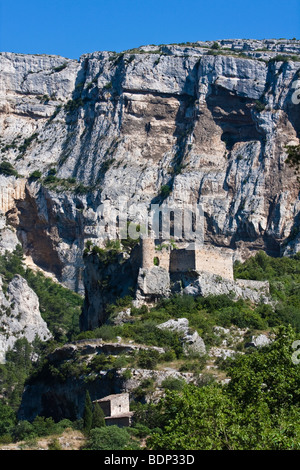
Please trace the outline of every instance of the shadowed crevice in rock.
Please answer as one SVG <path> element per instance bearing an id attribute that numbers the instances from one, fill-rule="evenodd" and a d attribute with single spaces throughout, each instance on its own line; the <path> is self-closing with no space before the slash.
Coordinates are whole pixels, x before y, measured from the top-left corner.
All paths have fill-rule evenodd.
<path id="1" fill-rule="evenodd" d="M 60 280 L 63 266 L 57 252 L 57 245 L 59 238 L 57 227 L 57 220 L 50 207 L 51 203 L 50 199 L 46 200 L 46 210 L 44 214 L 40 211 L 38 200 L 32 196 L 26 188 L 26 195 L 24 200 L 18 201 L 17 206 L 19 213 L 18 217 L 19 221 L 17 228 L 18 237 L 21 241 L 25 254 L 31 255 L 34 262 L 43 269 L 54 273 Z M 43 191 L 41 187 L 41 192 Z"/>
<path id="2" fill-rule="evenodd" d="M 129 258 L 122 253 L 112 256 L 106 264 L 99 259 L 98 255 L 94 254 L 85 257 L 84 283 L 85 287 L 85 298 L 83 307 L 83 311 L 80 317 L 80 326 L 81 330 L 91 330 L 105 323 L 108 317 L 108 309 L 109 304 L 113 304 L 119 299 L 128 295 L 132 295 L 136 288 L 139 265 L 140 253 L 140 248 L 138 245 L 133 251 Z"/>
<path id="3" fill-rule="evenodd" d="M 207 106 L 210 111 L 215 122 L 222 130 L 221 140 L 225 142 L 227 150 L 232 150 L 233 146 L 238 142 L 244 142 L 256 140 L 262 140 L 263 136 L 263 132 L 257 129 L 256 122 L 253 120 L 251 110 L 253 107 L 254 100 L 241 96 L 239 96 L 235 93 L 217 85 L 211 85 L 211 93 L 206 97 Z"/>

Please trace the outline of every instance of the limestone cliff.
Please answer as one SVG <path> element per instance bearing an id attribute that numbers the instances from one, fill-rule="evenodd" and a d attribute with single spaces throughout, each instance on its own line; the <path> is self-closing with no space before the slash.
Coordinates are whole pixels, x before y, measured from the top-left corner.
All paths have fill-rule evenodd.
<path id="1" fill-rule="evenodd" d="M 34 292 L 28 285 L 26 280 L 19 275 L 16 275 L 9 284 L 5 293 L 2 288 L 2 279 L 0 279 L 0 363 L 5 362 L 5 353 L 10 349 L 12 349 L 17 339 L 25 337 L 31 344 L 37 336 L 42 342 L 50 339 L 52 335 L 48 329 L 46 322 L 42 319 L 39 308 L 39 301 L 37 296 Z"/>
<path id="2" fill-rule="evenodd" d="M 160 353 L 164 352 L 164 348 L 118 343 L 106 343 L 99 339 L 93 340 L 82 340 L 57 349 L 47 357 L 47 361 L 42 371 L 31 379 L 24 391 L 20 408 L 18 412 L 19 419 L 33 420 L 37 415 L 51 417 L 56 421 L 66 418 L 74 420 L 83 417 L 86 392 L 88 390 L 92 400 L 101 399 L 108 395 L 123 392 L 129 392 L 133 398 L 137 388 L 146 379 L 153 380 L 159 389 L 163 380 L 168 377 L 176 377 L 191 383 L 197 379 L 193 374 L 188 372 L 182 373 L 170 368 L 159 370 L 118 368 L 111 368 L 107 370 L 99 370 L 99 367 L 94 367 L 93 360 L 102 355 L 113 357 L 124 354 L 130 356 L 140 349 L 149 349 L 156 350 Z"/>
<path id="3" fill-rule="evenodd" d="M 119 196 L 127 197 L 129 204 L 158 202 L 162 186 L 169 185 L 166 201 L 181 205 L 185 203 L 202 203 L 205 217 L 205 239 L 209 244 L 234 248 L 239 257 L 247 257 L 251 251 L 262 248 L 275 255 L 299 251 L 299 185 L 295 169 L 288 166 L 286 145 L 298 145 L 300 133 L 300 104 L 293 97 L 299 83 L 300 59 L 300 41 L 257 41 L 227 40 L 183 45 L 146 46 L 122 53 L 98 52 L 83 55 L 78 61 L 55 56 L 0 53 L 0 147 L 2 160 L 10 162 L 18 174 L 1 178 L 0 184 L 3 189 L 9 184 L 13 189 L 1 206 L 9 224 L 14 228 L 26 251 L 38 265 L 52 272 L 69 287 L 82 291 L 82 252 L 86 239 L 98 244 L 104 229 L 100 227 L 101 218 L 97 209 L 101 203 L 117 204 Z"/>

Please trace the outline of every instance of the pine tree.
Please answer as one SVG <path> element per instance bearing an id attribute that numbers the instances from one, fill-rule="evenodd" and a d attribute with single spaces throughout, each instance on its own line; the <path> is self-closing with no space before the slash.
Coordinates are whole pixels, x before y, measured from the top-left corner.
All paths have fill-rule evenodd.
<path id="1" fill-rule="evenodd" d="M 92 429 L 102 427 L 106 425 L 104 417 L 104 413 L 102 409 L 99 404 L 99 403 L 96 402 L 94 406 L 93 414 L 92 419 Z"/>
<path id="2" fill-rule="evenodd" d="M 93 416 L 92 403 L 89 392 L 87 390 L 86 392 L 85 405 L 84 409 L 83 418 L 83 425 L 84 431 L 87 435 L 89 433 L 92 427 L 92 420 Z"/>

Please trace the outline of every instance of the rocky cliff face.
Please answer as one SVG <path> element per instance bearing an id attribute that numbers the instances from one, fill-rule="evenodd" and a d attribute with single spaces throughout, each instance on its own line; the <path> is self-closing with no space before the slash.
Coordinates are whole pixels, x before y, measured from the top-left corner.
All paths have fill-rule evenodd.
<path id="1" fill-rule="evenodd" d="M 129 205 L 158 201 L 162 186 L 168 185 L 170 189 L 166 202 L 177 204 L 198 203 L 203 204 L 205 219 L 205 238 L 208 243 L 237 249 L 237 257 L 247 257 L 252 250 L 263 249 L 274 255 L 299 251 L 299 184 L 294 169 L 287 164 L 286 145 L 298 145 L 300 133 L 300 104 L 293 100 L 300 69 L 300 41 L 245 41 L 229 40 L 207 43 L 143 47 L 123 53 L 99 52 L 84 55 L 77 61 L 59 57 L 0 53 L 0 139 L 1 158 L 11 163 L 19 175 L 0 179 L 1 188 L 24 183 L 24 190 L 9 193 L 9 206 L 2 188 L 1 208 L 9 223 L 14 228 L 26 251 L 38 265 L 52 272 L 69 287 L 82 291 L 82 250 L 87 239 L 99 244 L 104 231 L 101 216 L 97 209 L 100 204 L 118 206 L 119 196 L 126 197 Z M 43 178 L 28 179 L 35 171 L 40 171 Z M 111 214 L 108 209 L 108 219 L 120 213 Z"/>
<path id="2" fill-rule="evenodd" d="M 130 392 L 133 397 L 137 389 L 146 378 L 154 381 L 158 389 L 161 385 L 163 380 L 168 377 L 176 377 L 191 383 L 197 379 L 194 374 L 188 372 L 182 373 L 170 368 L 160 370 L 113 368 L 106 370 L 99 370 L 99 367 L 87 372 L 87 365 L 99 355 L 110 355 L 116 357 L 121 354 L 129 356 L 142 349 L 150 349 L 162 353 L 165 349 L 151 346 L 147 347 L 138 345 L 118 343 L 106 343 L 99 339 L 97 340 L 82 340 L 55 350 L 48 358 L 48 364 L 41 374 L 32 379 L 24 391 L 20 408 L 18 414 L 20 419 L 33 420 L 37 415 L 50 416 L 57 421 L 67 418 L 72 420 L 82 418 L 84 410 L 86 390 L 88 390 L 92 400 L 101 399 L 108 395 L 123 392 Z M 80 372 L 71 367 L 68 373 L 66 367 L 73 361 L 77 364 L 85 365 Z M 158 391 L 158 396 L 162 394 L 162 390 Z"/>
<path id="3" fill-rule="evenodd" d="M 40 314 L 38 297 L 28 285 L 25 279 L 17 274 L 8 285 L 6 293 L 2 290 L 2 280 L 0 279 L 0 359 L 0 363 L 4 363 L 6 352 L 13 347 L 17 339 L 25 337 L 31 344 L 37 336 L 42 341 L 49 340 L 52 336 Z"/>

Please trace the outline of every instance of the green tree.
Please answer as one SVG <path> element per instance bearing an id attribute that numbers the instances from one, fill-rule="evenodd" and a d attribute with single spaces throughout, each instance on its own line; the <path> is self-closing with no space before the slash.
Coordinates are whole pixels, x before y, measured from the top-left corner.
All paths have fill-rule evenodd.
<path id="1" fill-rule="evenodd" d="M 148 448 L 155 450 L 233 450 L 300 450 L 300 364 L 294 364 L 292 358 L 295 333 L 291 327 L 281 327 L 274 342 L 269 346 L 251 354 L 238 356 L 232 360 L 230 366 L 227 370 L 230 380 L 227 386 L 215 384 L 199 388 L 192 385 L 186 385 L 181 393 L 176 391 L 167 392 L 165 398 L 158 405 L 161 417 L 162 434 L 154 433 L 148 441 Z"/>
<path id="2" fill-rule="evenodd" d="M 92 427 L 93 411 L 92 407 L 92 403 L 89 392 L 87 390 L 86 392 L 85 403 L 83 417 L 83 424 L 84 432 L 88 435 Z"/>
<path id="3" fill-rule="evenodd" d="M 6 176 L 16 176 L 17 178 L 18 174 L 17 172 L 14 168 L 10 162 L 5 161 L 1 163 L 0 164 L 0 174 L 2 174 Z"/>
<path id="4" fill-rule="evenodd" d="M 148 445 L 151 449 L 158 450 L 211 450 L 234 449 L 234 443 L 227 442 L 229 430 L 233 417 L 236 413 L 234 403 L 223 392 L 220 386 L 212 386 L 198 388 L 195 386 L 186 386 L 182 394 L 174 392 L 167 392 L 166 397 L 160 404 L 160 411 L 164 415 L 165 423 L 162 434 L 155 434 L 148 440 Z"/>
<path id="5" fill-rule="evenodd" d="M 92 417 L 92 429 L 96 428 L 100 428 L 106 425 L 104 417 L 104 413 L 98 402 L 96 402 L 94 406 Z"/>
<path id="6" fill-rule="evenodd" d="M 160 357 L 160 353 L 158 351 L 154 350 L 140 350 L 137 355 L 138 362 L 138 366 L 145 369 L 155 369 Z"/>
<path id="7" fill-rule="evenodd" d="M 211 49 L 216 50 L 218 50 L 222 47 L 216 42 L 215 41 L 211 47 Z"/>
<path id="8" fill-rule="evenodd" d="M 53 451 L 63 450 L 61 445 L 58 439 L 59 438 L 54 438 L 49 442 L 48 446 L 48 450 L 55 450 Z"/>
<path id="9" fill-rule="evenodd" d="M 129 434 L 125 428 L 120 428 L 115 425 L 110 426 L 92 429 L 90 433 L 90 437 L 87 446 L 87 450 L 122 450 L 129 445 L 131 439 Z"/>
<path id="10" fill-rule="evenodd" d="M 15 442 L 27 439 L 36 437 L 37 435 L 35 430 L 33 424 L 25 420 L 24 420 L 17 423 L 13 430 L 13 438 Z"/>
<path id="11" fill-rule="evenodd" d="M 6 353 L 6 363 L 0 365 L 0 385 L 1 394 L 4 395 L 7 402 L 14 410 L 17 410 L 20 404 L 26 378 L 27 378 L 33 368 L 31 357 L 32 353 L 32 347 L 29 343 L 26 338 L 20 338 L 14 343 L 14 348 Z"/>
<path id="12" fill-rule="evenodd" d="M 12 362 L 18 368 L 26 373 L 27 373 L 31 370 L 32 366 L 31 353 L 32 355 L 32 346 L 25 337 L 16 340 L 13 349 L 8 351 L 6 355 L 6 360 Z"/>
<path id="13" fill-rule="evenodd" d="M 160 194 L 163 199 L 165 199 L 170 195 L 171 191 L 171 187 L 167 184 L 166 185 L 162 185 L 160 189 Z"/>
<path id="14" fill-rule="evenodd" d="M 292 344 L 296 339 L 296 335 L 292 327 L 281 327 L 278 330 L 276 340 L 268 347 L 248 355 L 238 356 L 232 363 L 227 372 L 231 378 L 228 387 L 228 393 L 237 399 L 241 407 L 254 406 L 262 402 L 266 403 L 272 413 L 276 413 L 283 409 L 288 409 L 292 406 L 299 405 L 300 399 L 300 365 L 294 364 L 291 359 L 294 351 Z"/>
<path id="15" fill-rule="evenodd" d="M 33 181 L 36 180 L 40 179 L 42 176 L 42 174 L 40 170 L 36 170 L 34 171 L 30 174 L 29 179 Z"/>
<path id="16" fill-rule="evenodd" d="M 6 434 L 10 434 L 16 422 L 16 416 L 14 411 L 11 407 L 6 404 L 5 404 L 3 400 L 0 400 L 0 436 Z"/>
<path id="17" fill-rule="evenodd" d="M 32 424 L 33 426 L 34 431 L 37 436 L 45 436 L 50 435 L 56 431 L 56 425 L 54 421 L 51 417 L 46 418 L 42 416 L 36 416 Z"/>

